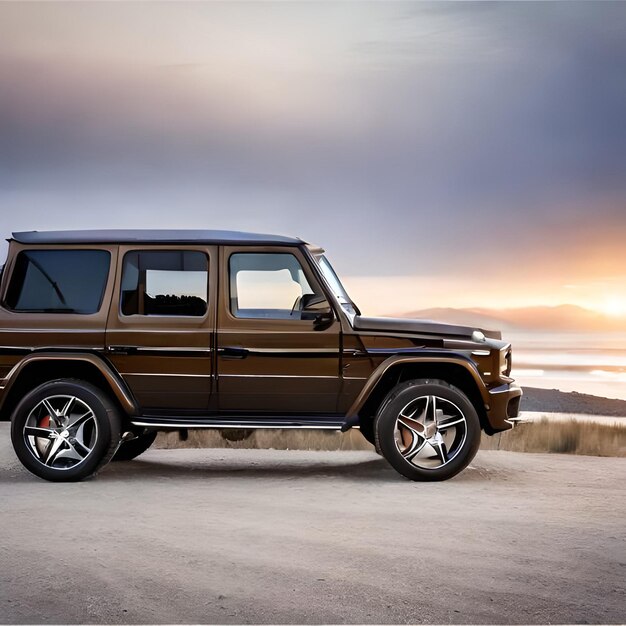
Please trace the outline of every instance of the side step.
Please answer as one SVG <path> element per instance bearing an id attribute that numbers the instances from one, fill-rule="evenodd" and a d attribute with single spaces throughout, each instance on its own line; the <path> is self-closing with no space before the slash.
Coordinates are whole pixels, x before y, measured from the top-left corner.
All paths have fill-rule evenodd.
<path id="1" fill-rule="evenodd" d="M 222 429 L 226 428 L 245 429 L 316 429 L 339 430 L 345 429 L 346 418 L 342 416 L 299 416 L 295 417 L 267 416 L 262 417 L 256 416 L 197 416 L 189 417 L 144 415 L 135 417 L 130 421 L 134 426 L 162 429 Z"/>

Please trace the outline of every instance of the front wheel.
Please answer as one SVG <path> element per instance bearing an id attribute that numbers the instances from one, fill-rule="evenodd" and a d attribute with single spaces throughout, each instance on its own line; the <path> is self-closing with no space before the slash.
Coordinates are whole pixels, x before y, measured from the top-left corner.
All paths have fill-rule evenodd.
<path id="1" fill-rule="evenodd" d="M 35 475 L 50 481 L 78 481 L 93 475 L 111 459 L 120 441 L 120 418 L 118 410 L 102 390 L 84 381 L 65 379 L 45 383 L 29 392 L 16 407 L 12 416 L 11 437 L 15 452 L 24 466 Z"/>
<path id="2" fill-rule="evenodd" d="M 383 403 L 375 424 L 376 442 L 386 460 L 404 477 L 417 481 L 440 481 L 453 477 L 467 467 L 474 457 L 480 445 L 481 428 L 476 410 L 465 394 L 455 387 L 441 380 L 417 380 L 405 382 L 393 389 Z"/>

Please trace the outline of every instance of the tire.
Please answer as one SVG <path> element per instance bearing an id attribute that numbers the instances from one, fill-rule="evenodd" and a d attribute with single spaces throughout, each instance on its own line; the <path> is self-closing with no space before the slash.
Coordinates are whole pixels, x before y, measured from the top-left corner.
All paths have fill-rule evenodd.
<path id="1" fill-rule="evenodd" d="M 45 383 L 30 391 L 15 408 L 11 420 L 11 438 L 15 452 L 26 469 L 44 479 L 56 482 L 80 481 L 96 474 L 113 456 L 120 442 L 120 413 L 110 399 L 102 390 L 87 382 L 74 379 L 61 379 Z"/>
<path id="2" fill-rule="evenodd" d="M 375 433 L 375 420 L 372 418 L 364 418 L 359 425 L 359 431 L 364 438 L 374 447 L 377 454 L 382 456 L 382 453 L 376 442 Z"/>
<path id="3" fill-rule="evenodd" d="M 148 431 L 128 441 L 123 441 L 115 453 L 112 459 L 113 462 L 124 461 L 129 461 L 134 459 L 142 454 L 149 449 L 154 442 L 157 436 L 157 431 Z"/>
<path id="4" fill-rule="evenodd" d="M 480 444 L 481 432 L 480 422 L 475 408 L 465 394 L 445 381 L 425 379 L 405 382 L 393 388 L 381 406 L 375 421 L 375 431 L 376 445 L 393 468 L 408 479 L 416 481 L 440 481 L 449 479 L 467 467 L 477 453 Z"/>
<path id="5" fill-rule="evenodd" d="M 376 445 L 375 440 L 374 423 L 373 419 L 364 418 L 360 421 L 359 426 L 359 430 L 361 434 L 368 442 L 374 446 Z"/>

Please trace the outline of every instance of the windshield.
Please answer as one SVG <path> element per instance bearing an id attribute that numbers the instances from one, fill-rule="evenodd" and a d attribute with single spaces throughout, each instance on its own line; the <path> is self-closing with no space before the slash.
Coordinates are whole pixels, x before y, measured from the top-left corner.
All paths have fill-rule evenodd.
<path id="1" fill-rule="evenodd" d="M 358 314 L 358 309 L 351 300 L 327 258 L 323 254 L 315 257 L 325 279 L 340 305 L 349 314 L 351 318 Z"/>

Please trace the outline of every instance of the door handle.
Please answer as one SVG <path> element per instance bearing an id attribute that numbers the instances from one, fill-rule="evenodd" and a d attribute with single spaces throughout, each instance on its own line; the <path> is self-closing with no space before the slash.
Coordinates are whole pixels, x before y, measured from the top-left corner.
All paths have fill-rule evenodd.
<path id="1" fill-rule="evenodd" d="M 110 345 L 107 350 L 112 353 L 119 354 L 126 354 L 137 351 L 137 347 L 135 346 Z"/>
<path id="2" fill-rule="evenodd" d="M 233 347 L 222 347 L 217 349 L 218 354 L 225 358 L 242 359 L 247 357 L 249 353 L 248 349 Z"/>

